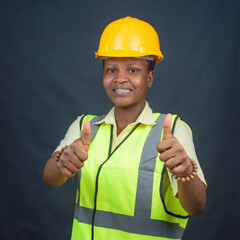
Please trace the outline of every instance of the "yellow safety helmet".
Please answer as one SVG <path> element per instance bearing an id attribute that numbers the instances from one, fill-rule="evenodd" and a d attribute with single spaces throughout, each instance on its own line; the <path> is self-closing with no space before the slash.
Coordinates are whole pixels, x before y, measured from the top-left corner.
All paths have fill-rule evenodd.
<path id="1" fill-rule="evenodd" d="M 134 18 L 127 16 L 127 17 L 116 20 L 107 25 L 102 34 L 100 41 L 98 50 L 95 54 L 95 57 L 101 58 L 108 57 L 140 57 L 151 56 L 158 62 L 162 60 L 163 56 L 160 50 L 160 45 L 158 36 L 156 31 L 151 25 L 144 21 Z"/>

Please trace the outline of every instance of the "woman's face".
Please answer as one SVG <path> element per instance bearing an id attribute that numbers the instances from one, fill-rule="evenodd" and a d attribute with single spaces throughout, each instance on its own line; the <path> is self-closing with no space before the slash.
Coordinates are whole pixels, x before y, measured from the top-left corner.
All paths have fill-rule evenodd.
<path id="1" fill-rule="evenodd" d="M 133 58 L 120 57 L 118 58 L 110 58 L 105 60 L 104 68 L 103 81 L 103 85 L 108 96 L 113 103 L 117 107 L 129 107 L 136 106 L 140 104 L 145 104 L 145 99 L 148 88 L 152 86 L 154 74 L 154 71 L 148 71 L 148 62 L 145 60 Z"/>

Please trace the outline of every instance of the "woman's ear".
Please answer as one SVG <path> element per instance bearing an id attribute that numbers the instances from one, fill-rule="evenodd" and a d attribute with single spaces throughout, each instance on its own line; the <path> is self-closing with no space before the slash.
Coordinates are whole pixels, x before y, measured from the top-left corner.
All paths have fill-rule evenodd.
<path id="1" fill-rule="evenodd" d="M 152 87 L 154 77 L 155 73 L 154 71 L 149 71 L 148 74 L 148 88 Z"/>

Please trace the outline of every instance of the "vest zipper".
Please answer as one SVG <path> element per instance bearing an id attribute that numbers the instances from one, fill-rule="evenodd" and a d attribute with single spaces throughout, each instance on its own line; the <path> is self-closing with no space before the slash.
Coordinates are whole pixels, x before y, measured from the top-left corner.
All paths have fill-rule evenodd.
<path id="1" fill-rule="evenodd" d="M 139 122 L 126 137 L 114 150 L 115 151 L 111 152 L 112 146 L 113 127 L 113 125 L 111 125 L 111 132 L 109 148 L 108 157 L 99 167 L 98 172 L 97 170 L 96 180 L 95 189 L 94 202 L 94 206 L 92 218 L 92 233 L 91 240 L 94 240 L 94 225 L 96 212 L 97 202 L 98 184 L 99 176 L 102 166 L 109 160 L 111 156 L 122 144 L 122 143 L 126 141 L 126 140 L 140 124 Z"/>

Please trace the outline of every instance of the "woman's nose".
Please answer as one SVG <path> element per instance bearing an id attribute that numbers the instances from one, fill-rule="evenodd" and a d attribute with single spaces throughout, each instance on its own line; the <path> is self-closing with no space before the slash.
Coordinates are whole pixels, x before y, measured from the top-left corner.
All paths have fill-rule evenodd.
<path id="1" fill-rule="evenodd" d="M 128 81 L 128 78 L 125 72 L 124 71 L 120 71 L 116 74 L 115 81 L 115 82 L 122 83 Z"/>

